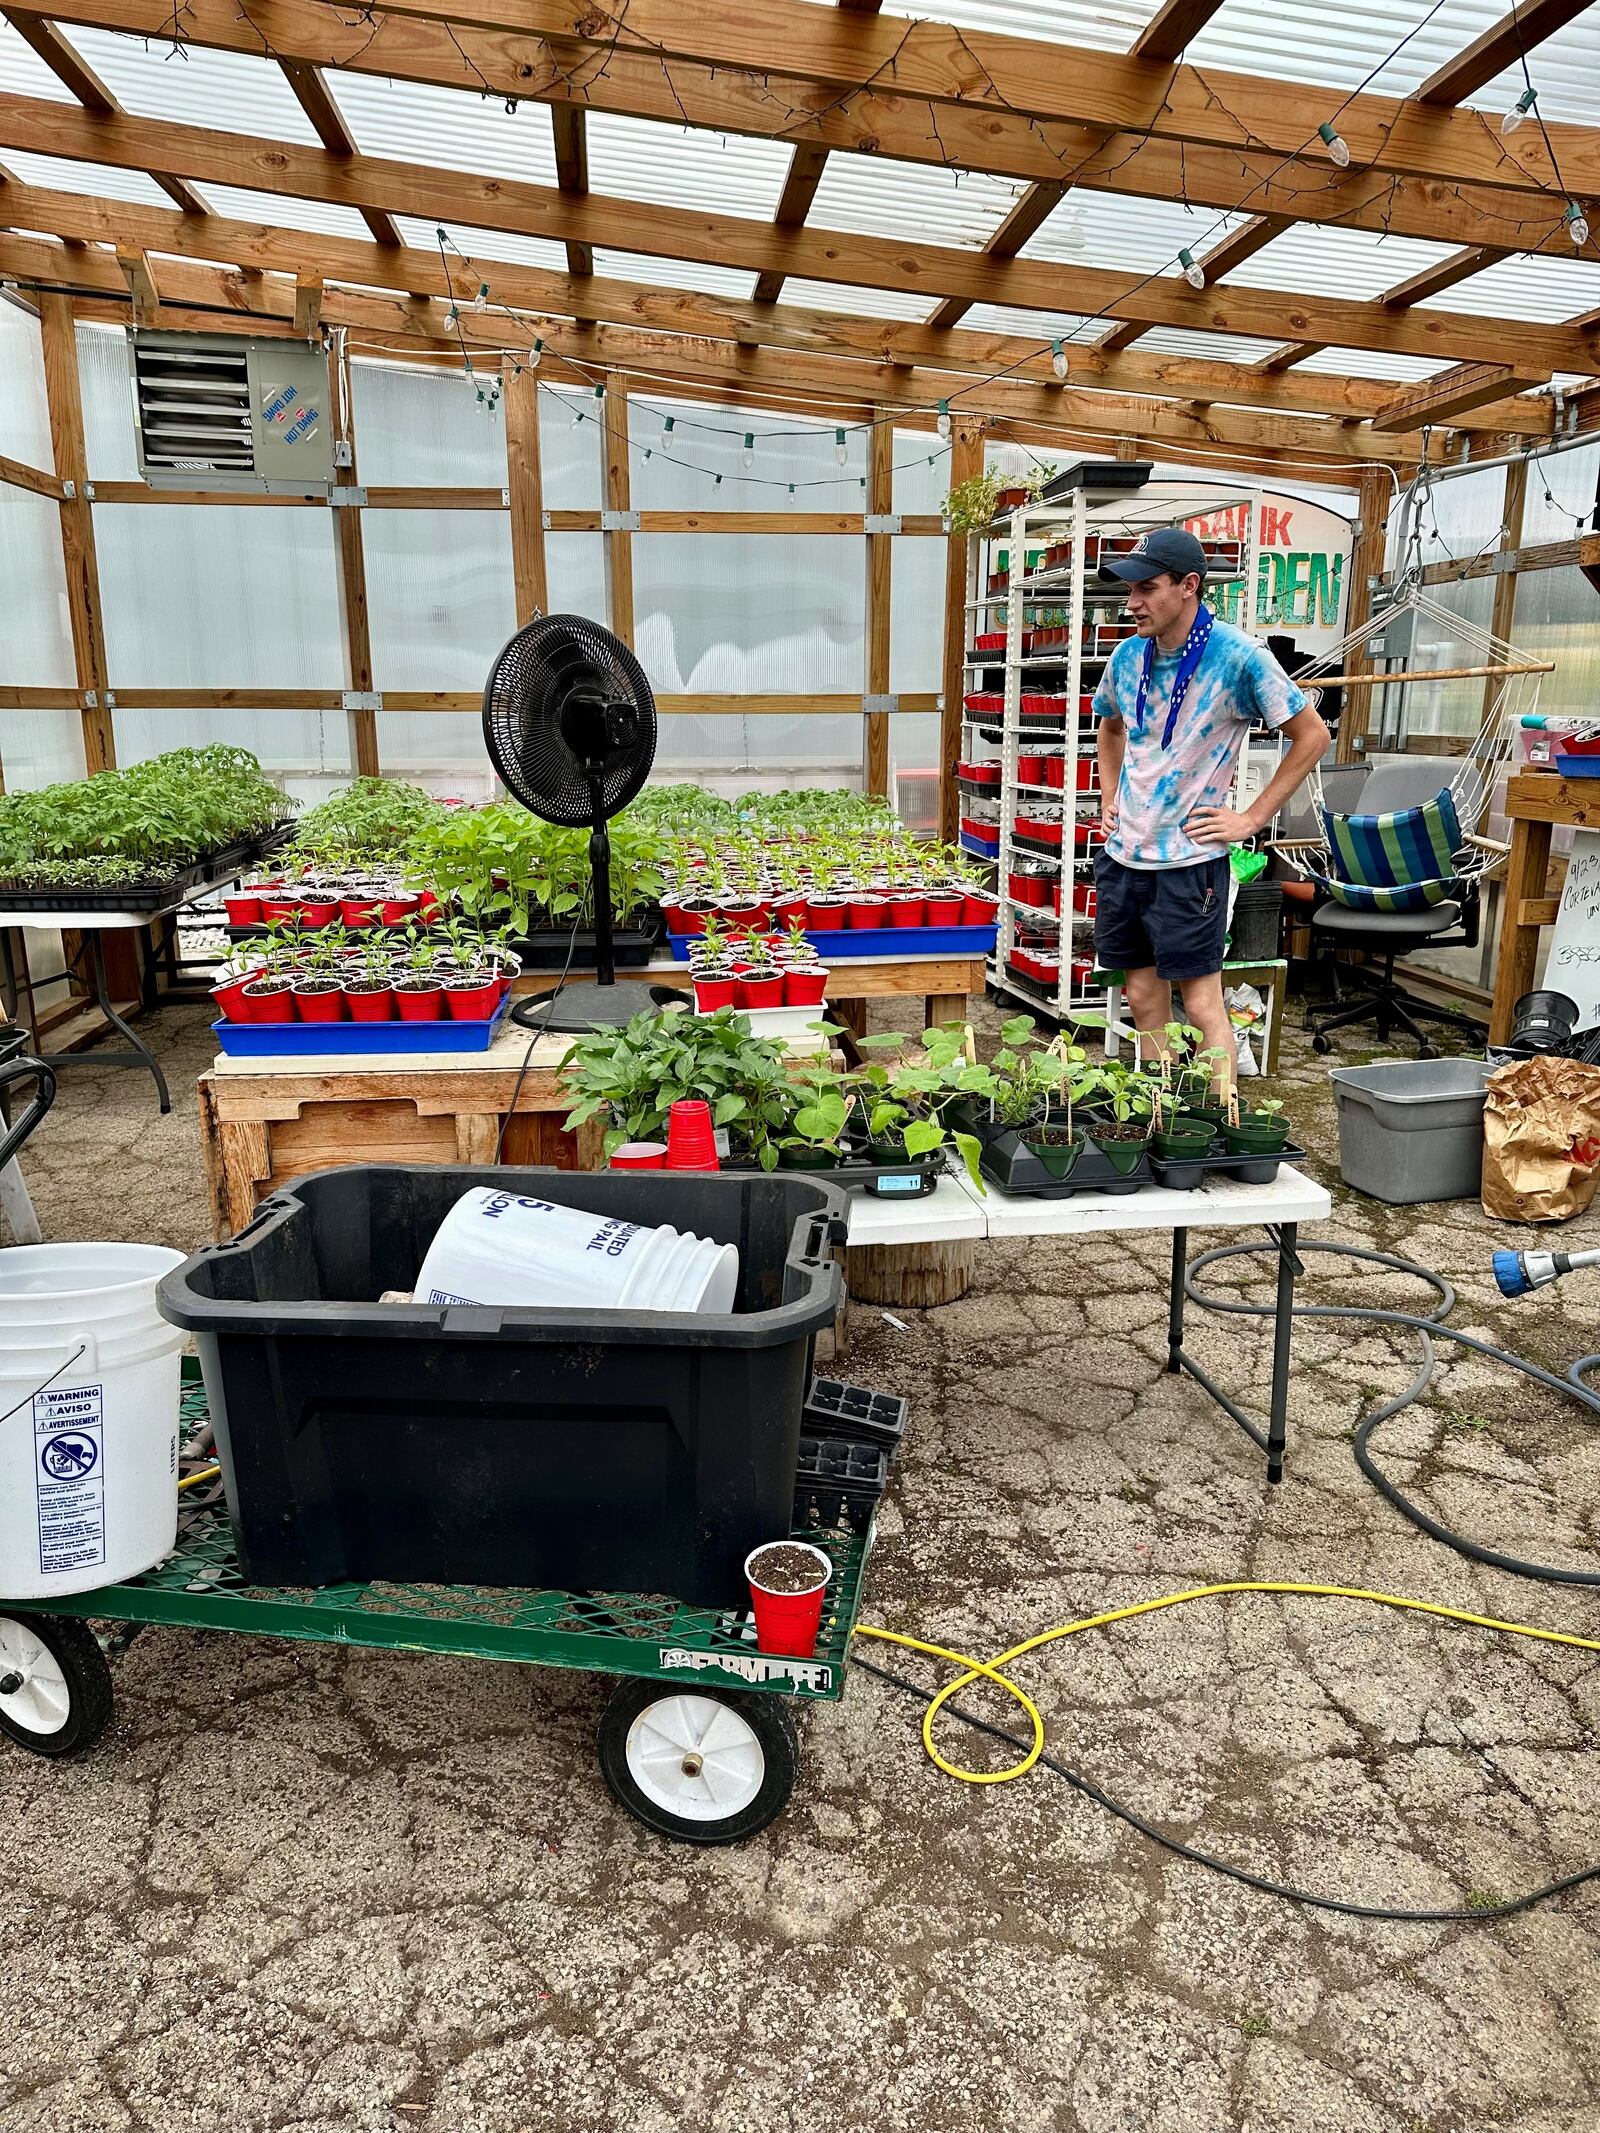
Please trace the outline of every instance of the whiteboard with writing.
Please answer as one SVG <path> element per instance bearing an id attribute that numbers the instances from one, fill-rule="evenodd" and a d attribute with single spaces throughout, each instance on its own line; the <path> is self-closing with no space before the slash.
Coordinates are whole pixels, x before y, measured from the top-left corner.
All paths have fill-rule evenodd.
<path id="1" fill-rule="evenodd" d="M 1546 987 L 1567 994 L 1579 1005 L 1578 1030 L 1600 1026 L 1600 832 L 1579 831 L 1574 834 L 1572 851 L 1554 930 L 1554 937 L 1543 982 Z"/>

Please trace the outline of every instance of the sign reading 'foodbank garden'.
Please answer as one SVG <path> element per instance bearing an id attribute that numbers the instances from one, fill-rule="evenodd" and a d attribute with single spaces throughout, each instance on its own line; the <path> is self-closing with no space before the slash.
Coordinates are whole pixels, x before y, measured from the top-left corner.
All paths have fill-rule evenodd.
<path id="1" fill-rule="evenodd" d="M 1291 497 L 1263 494 L 1260 510 L 1254 632 L 1290 635 L 1300 651 L 1314 654 L 1332 647 L 1343 635 L 1353 530 L 1349 521 L 1325 508 Z M 1240 539 L 1248 532 L 1249 501 L 1183 520 L 1184 525 L 1201 539 Z M 1208 587 L 1207 598 L 1224 620 L 1241 621 L 1242 584 L 1237 580 Z"/>

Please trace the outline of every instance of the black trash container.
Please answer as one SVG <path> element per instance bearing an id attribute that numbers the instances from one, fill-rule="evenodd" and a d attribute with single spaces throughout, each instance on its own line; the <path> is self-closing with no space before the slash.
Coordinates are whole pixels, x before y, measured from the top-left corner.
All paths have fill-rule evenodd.
<path id="1" fill-rule="evenodd" d="M 654 1592 L 710 1607 L 742 1603 L 748 1549 L 789 1531 L 800 1427 L 815 1334 L 837 1316 L 845 1201 L 836 1188 L 805 1178 L 425 1166 L 356 1166 L 310 1175 L 266 1201 L 238 1239 L 202 1249 L 160 1285 L 161 1312 L 196 1335 L 243 1572 L 252 1583 L 311 1586 L 357 1580 Z M 477 1185 L 529 1193 L 589 1212 L 692 1231 L 740 1249 L 736 1310 L 727 1315 L 379 1304 L 383 1291 L 411 1288 L 434 1233 L 460 1195 Z"/>
<path id="2" fill-rule="evenodd" d="M 1259 880 L 1240 887 L 1235 900 L 1230 927 L 1230 944 L 1227 950 L 1227 960 L 1238 962 L 1268 962 L 1280 957 L 1283 887 L 1281 883 Z"/>

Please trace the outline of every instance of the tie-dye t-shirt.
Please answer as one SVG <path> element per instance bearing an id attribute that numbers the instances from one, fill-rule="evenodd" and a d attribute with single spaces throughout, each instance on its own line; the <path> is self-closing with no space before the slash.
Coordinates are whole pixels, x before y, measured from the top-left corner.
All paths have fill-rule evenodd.
<path id="1" fill-rule="evenodd" d="M 1228 806 L 1240 750 L 1252 722 L 1279 729 L 1308 701 L 1268 652 L 1236 628 L 1218 619 L 1184 698 L 1170 747 L 1163 749 L 1162 738 L 1181 655 L 1155 655 L 1142 730 L 1134 724 L 1146 640 L 1137 637 L 1120 643 L 1108 663 L 1092 703 L 1097 718 L 1120 717 L 1126 728 L 1126 744 L 1116 800 L 1117 827 L 1106 848 L 1121 864 L 1141 869 L 1191 866 L 1222 856 L 1226 846 L 1199 844 L 1184 831 L 1184 820 L 1199 806 Z"/>

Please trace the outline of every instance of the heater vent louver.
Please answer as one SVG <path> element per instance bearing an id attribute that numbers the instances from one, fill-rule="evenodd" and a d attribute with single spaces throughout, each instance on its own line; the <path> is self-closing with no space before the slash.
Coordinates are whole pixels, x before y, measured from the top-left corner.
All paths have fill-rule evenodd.
<path id="1" fill-rule="evenodd" d="M 277 493 L 309 492 L 326 487 L 333 480 L 333 427 L 329 417 L 327 360 L 322 351 L 292 340 L 181 333 L 135 331 L 130 336 L 130 362 L 141 474 L 152 486 L 254 489 Z"/>

